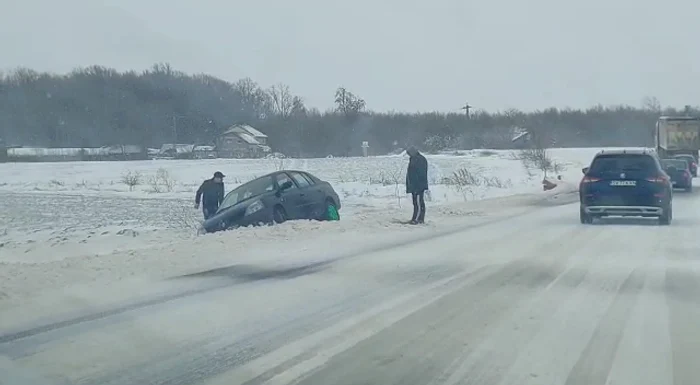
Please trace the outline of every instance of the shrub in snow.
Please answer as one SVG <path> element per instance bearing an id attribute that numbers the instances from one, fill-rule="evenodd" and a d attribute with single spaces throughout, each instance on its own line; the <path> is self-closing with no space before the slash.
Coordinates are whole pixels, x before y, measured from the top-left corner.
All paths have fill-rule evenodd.
<path id="1" fill-rule="evenodd" d="M 171 208 L 168 218 L 169 218 L 169 227 L 175 229 L 197 231 L 201 224 L 200 211 L 198 210 L 193 210 L 189 207 L 177 207 Z"/>
<path id="2" fill-rule="evenodd" d="M 549 150 L 542 148 L 535 148 L 522 150 L 516 157 L 522 162 L 529 174 L 530 174 L 529 170 L 535 169 L 543 172 L 543 178 L 547 178 L 547 173 L 550 172 L 559 173 L 564 170 L 563 165 L 553 160 L 549 154 Z"/>
<path id="3" fill-rule="evenodd" d="M 512 187 L 512 182 L 509 180 L 502 180 L 497 177 L 491 177 L 482 175 L 479 171 L 471 171 L 466 168 L 461 168 L 454 171 L 452 175 L 446 178 L 443 178 L 443 183 L 453 187 L 458 191 L 463 194 L 464 198 L 467 199 L 467 195 L 471 195 L 472 197 L 476 197 L 476 187 L 503 188 L 508 188 Z"/>
<path id="4" fill-rule="evenodd" d="M 135 187 L 141 184 L 142 180 L 142 176 L 140 172 L 136 171 L 136 172 L 129 171 L 123 175 L 122 176 L 121 182 L 129 187 L 129 191 L 133 191 Z"/>
<path id="5" fill-rule="evenodd" d="M 444 136 L 434 135 L 427 138 L 426 139 L 423 144 L 424 150 L 428 153 L 434 154 L 449 148 L 453 146 L 456 142 L 452 137 L 448 136 L 442 137 Z"/>
<path id="6" fill-rule="evenodd" d="M 139 233 L 138 232 L 131 229 L 123 229 L 119 231 L 115 234 L 122 236 L 128 236 L 135 237 L 139 235 Z"/>
<path id="7" fill-rule="evenodd" d="M 278 158 L 271 158 L 274 166 L 275 171 L 280 171 L 284 170 L 286 165 L 286 161 L 284 157 L 280 157 Z"/>
<path id="8" fill-rule="evenodd" d="M 171 192 L 173 191 L 175 184 L 175 179 L 171 177 L 171 176 L 167 170 L 163 168 L 159 168 L 155 174 L 149 178 L 149 183 L 154 193 Z"/>

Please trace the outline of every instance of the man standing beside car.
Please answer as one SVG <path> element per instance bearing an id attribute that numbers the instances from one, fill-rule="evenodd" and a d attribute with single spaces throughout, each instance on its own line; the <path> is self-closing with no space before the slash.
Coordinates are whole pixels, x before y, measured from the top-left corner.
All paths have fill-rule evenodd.
<path id="1" fill-rule="evenodd" d="M 425 204 L 424 195 L 428 188 L 428 166 L 427 159 L 413 146 L 406 151 L 410 158 L 407 172 L 406 185 L 406 192 L 412 194 L 413 209 L 413 215 L 410 223 L 415 224 L 424 223 L 425 217 Z"/>
<path id="2" fill-rule="evenodd" d="M 224 198 L 224 185 L 223 180 L 225 176 L 219 171 L 214 173 L 213 178 L 204 181 L 197 191 L 195 201 L 195 208 L 198 209 L 201 201 L 204 218 L 206 220 L 213 216 L 217 211 Z"/>

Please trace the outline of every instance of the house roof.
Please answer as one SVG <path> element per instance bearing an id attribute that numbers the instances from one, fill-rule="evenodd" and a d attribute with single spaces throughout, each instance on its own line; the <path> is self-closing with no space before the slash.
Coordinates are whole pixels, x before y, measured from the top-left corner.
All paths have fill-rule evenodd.
<path id="1" fill-rule="evenodd" d="M 238 132 L 237 135 L 247 143 L 249 144 L 256 145 L 260 145 L 261 143 L 256 140 L 251 134 L 243 133 Z"/>
<path id="2" fill-rule="evenodd" d="M 241 127 L 247 131 L 253 136 L 257 138 L 260 137 L 266 137 L 268 136 L 258 130 L 248 125 L 242 125 Z"/>
<path id="3" fill-rule="evenodd" d="M 527 139 L 527 136 L 530 134 L 526 130 L 515 135 L 511 140 L 513 142 L 515 142 L 522 139 Z"/>
<path id="4" fill-rule="evenodd" d="M 267 138 L 267 135 L 248 125 L 242 124 L 244 125 L 234 125 L 230 127 L 220 135 L 224 135 L 232 133 L 246 133 L 254 137 L 259 138 Z"/>

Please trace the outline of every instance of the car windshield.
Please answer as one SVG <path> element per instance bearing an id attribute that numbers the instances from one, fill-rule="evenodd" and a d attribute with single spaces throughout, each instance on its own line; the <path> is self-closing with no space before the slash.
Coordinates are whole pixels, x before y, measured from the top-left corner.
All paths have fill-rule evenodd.
<path id="1" fill-rule="evenodd" d="M 645 155 L 623 154 L 625 155 L 602 155 L 595 158 L 589 170 L 588 174 L 594 176 L 602 176 L 617 175 L 625 173 L 632 177 L 645 177 L 654 174 L 657 168 L 654 160 L 651 156 Z"/>
<path id="2" fill-rule="evenodd" d="M 246 183 L 236 188 L 227 194 L 222 203 L 219 209 L 219 211 L 232 206 L 252 197 L 258 196 L 267 192 L 273 191 L 274 187 L 272 177 L 263 177 Z"/>
<path id="3" fill-rule="evenodd" d="M 673 167 L 677 169 L 686 169 L 688 168 L 688 164 L 685 160 L 677 159 L 663 159 L 662 164 L 665 169 L 669 167 Z"/>

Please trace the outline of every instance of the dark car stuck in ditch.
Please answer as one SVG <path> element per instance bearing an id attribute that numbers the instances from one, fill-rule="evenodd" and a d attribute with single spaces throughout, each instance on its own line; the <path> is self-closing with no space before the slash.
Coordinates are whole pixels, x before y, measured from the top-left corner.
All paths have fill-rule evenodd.
<path id="1" fill-rule="evenodd" d="M 200 233 L 209 233 L 238 227 L 255 225 L 278 224 L 290 220 L 306 219 L 313 220 L 340 220 L 339 211 L 341 207 L 339 196 L 328 182 L 322 180 L 307 172 L 292 170 L 282 170 L 260 177 L 236 187 L 225 196 L 221 205 L 214 216 L 204 221 L 200 229 Z"/>

